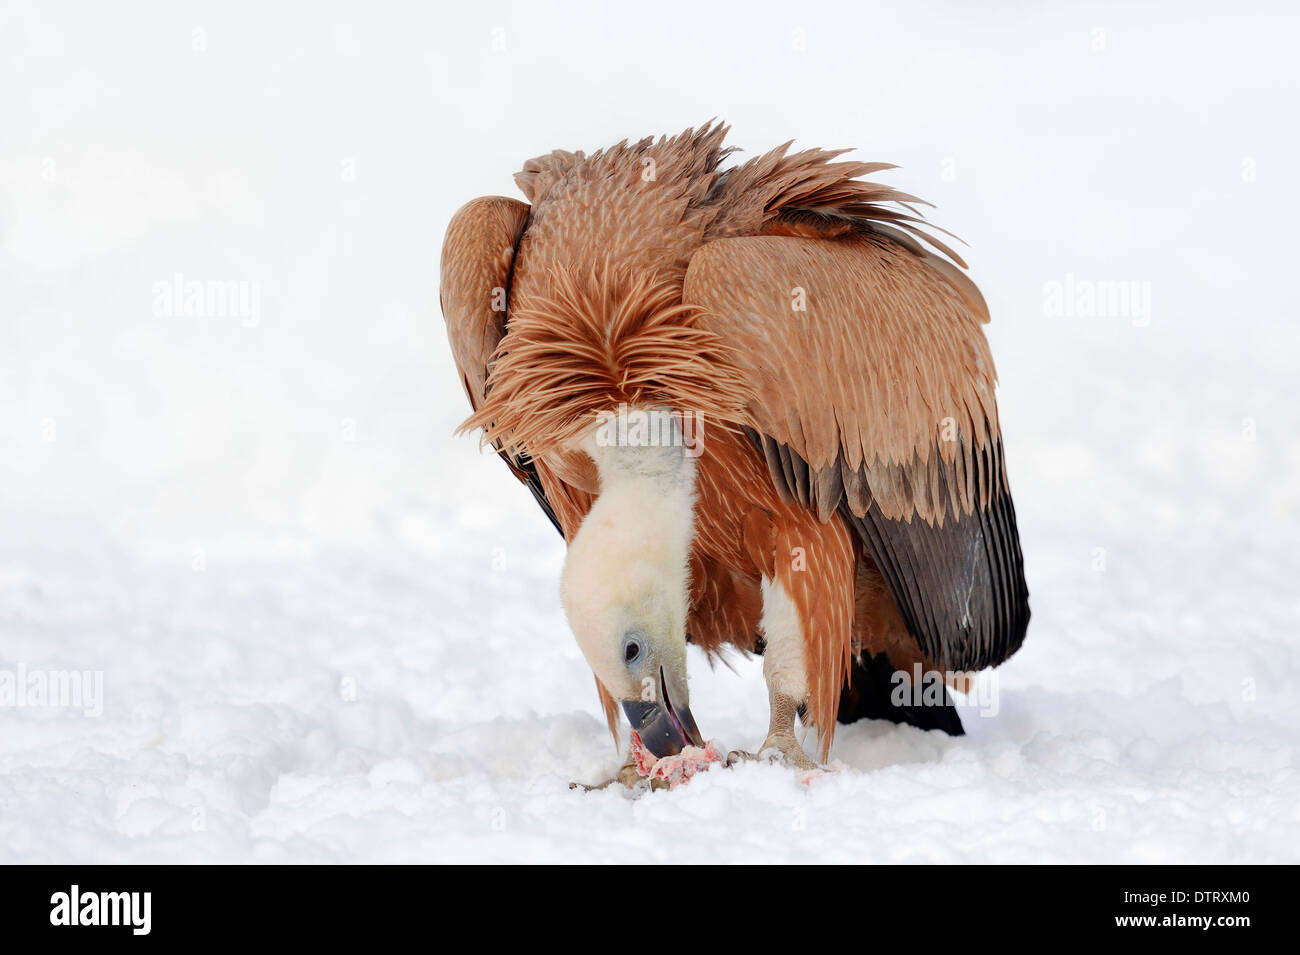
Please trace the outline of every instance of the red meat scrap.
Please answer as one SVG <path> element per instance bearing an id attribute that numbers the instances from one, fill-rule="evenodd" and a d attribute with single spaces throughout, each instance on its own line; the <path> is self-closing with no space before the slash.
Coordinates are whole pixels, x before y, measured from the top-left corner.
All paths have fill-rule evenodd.
<path id="1" fill-rule="evenodd" d="M 671 789 L 688 781 L 692 776 L 716 763 L 725 763 L 725 755 L 719 750 L 714 741 L 710 741 L 703 747 L 687 746 L 679 754 L 657 758 L 645 747 L 637 733 L 633 731 L 631 737 L 631 752 L 638 774 L 651 780 L 664 780 Z"/>

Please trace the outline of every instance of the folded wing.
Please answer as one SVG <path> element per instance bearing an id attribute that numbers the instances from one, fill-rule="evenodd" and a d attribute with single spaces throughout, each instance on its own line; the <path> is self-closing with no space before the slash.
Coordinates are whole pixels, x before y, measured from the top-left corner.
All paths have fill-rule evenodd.
<path id="1" fill-rule="evenodd" d="M 748 409 L 751 437 L 764 453 L 773 482 L 782 494 L 814 510 L 824 522 L 838 512 L 853 526 L 885 578 L 910 632 L 933 665 L 952 670 L 974 670 L 1001 662 L 1021 645 L 1029 616 L 1018 534 L 1004 467 L 994 394 L 995 370 L 981 326 L 988 314 L 977 290 L 956 267 L 905 239 L 876 228 L 840 229 L 834 238 L 797 228 L 787 234 L 718 239 L 706 245 L 691 259 L 683 299 L 705 310 L 699 321 L 726 340 L 756 393 Z"/>
<path id="2" fill-rule="evenodd" d="M 523 202 L 503 197 L 483 197 L 469 202 L 453 216 L 445 237 L 441 262 L 440 300 L 453 356 L 472 409 L 476 411 L 484 404 L 490 360 L 505 331 L 510 280 L 516 249 L 528 221 L 530 207 Z M 528 460 L 498 450 L 499 454 L 521 482 L 525 483 L 556 529 L 562 532 L 555 512 L 547 498 L 534 465 Z"/>

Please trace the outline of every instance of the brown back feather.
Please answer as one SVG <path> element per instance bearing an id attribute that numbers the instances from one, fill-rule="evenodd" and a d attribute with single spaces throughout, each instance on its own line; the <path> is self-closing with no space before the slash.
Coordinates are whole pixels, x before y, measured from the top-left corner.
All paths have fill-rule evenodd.
<path id="1" fill-rule="evenodd" d="M 596 414 L 619 406 L 666 407 L 725 425 L 739 421 L 751 392 L 737 371 L 730 350 L 718 335 L 695 324 L 698 309 L 681 303 L 679 288 L 645 273 L 631 273 L 606 266 L 584 274 L 562 269 L 551 273 L 552 296 L 534 296 L 510 317 L 510 327 L 493 360 L 489 391 L 481 408 L 461 426 L 464 431 L 482 426 L 485 438 L 512 453 L 538 456 L 563 449 L 596 423 Z"/>

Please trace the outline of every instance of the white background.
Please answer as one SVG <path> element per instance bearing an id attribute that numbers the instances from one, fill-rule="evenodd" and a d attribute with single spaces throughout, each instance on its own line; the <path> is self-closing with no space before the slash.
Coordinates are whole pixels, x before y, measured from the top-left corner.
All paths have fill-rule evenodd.
<path id="1" fill-rule="evenodd" d="M 0 706 L 0 861 L 408 860 L 1295 861 L 1300 855 L 1296 532 L 1300 510 L 1295 269 L 1297 18 L 1282 4 L 1080 4 L 1042 13 L 1025 4 L 349 4 L 4 4 L 0 21 L 0 669 L 103 671 L 103 712 Z M 531 156 L 681 130 L 719 115 L 746 157 L 793 138 L 799 146 L 858 147 L 855 157 L 901 164 L 882 179 L 935 202 L 932 220 L 959 234 L 992 311 L 1002 419 L 1035 616 L 1025 648 L 999 671 L 997 717 L 968 710 L 961 740 L 880 723 L 841 728 L 833 755 L 842 769 L 803 786 L 789 770 L 752 764 L 639 800 L 567 789 L 617 767 L 590 679 L 557 604 L 562 542 L 501 464 L 452 432 L 468 411 L 450 362 L 437 302 L 437 257 L 448 216 L 477 194 L 516 194 L 510 176 Z M 716 670 L 692 657 L 692 706 L 706 734 L 734 747 L 758 744 L 766 727 L 766 695 L 754 661 Z M 166 313 L 154 287 L 181 280 L 244 283 L 260 296 L 256 315 Z M 1130 281 L 1150 296 L 1149 314 L 1052 308 L 1052 288 Z"/>

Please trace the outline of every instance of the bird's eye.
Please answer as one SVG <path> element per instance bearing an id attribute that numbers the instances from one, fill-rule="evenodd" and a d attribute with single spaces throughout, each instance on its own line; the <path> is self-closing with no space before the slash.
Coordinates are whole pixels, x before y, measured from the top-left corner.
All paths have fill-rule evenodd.
<path id="1" fill-rule="evenodd" d="M 640 643 L 635 637 L 627 640 L 624 647 L 625 657 L 625 661 L 630 664 L 640 657 L 642 648 Z"/>

